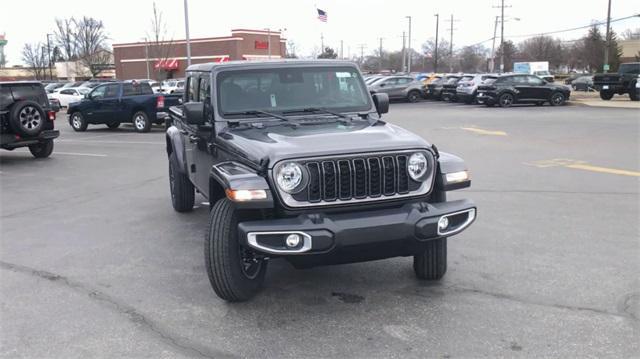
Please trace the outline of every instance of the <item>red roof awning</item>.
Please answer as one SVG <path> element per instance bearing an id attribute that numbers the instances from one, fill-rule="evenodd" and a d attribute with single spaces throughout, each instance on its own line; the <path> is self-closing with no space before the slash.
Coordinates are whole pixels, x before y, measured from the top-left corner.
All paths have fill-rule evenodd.
<path id="1" fill-rule="evenodd" d="M 159 60 L 155 62 L 154 67 L 155 69 L 160 70 L 177 70 L 179 66 L 178 61 L 177 59 L 166 59 L 162 60 Z"/>

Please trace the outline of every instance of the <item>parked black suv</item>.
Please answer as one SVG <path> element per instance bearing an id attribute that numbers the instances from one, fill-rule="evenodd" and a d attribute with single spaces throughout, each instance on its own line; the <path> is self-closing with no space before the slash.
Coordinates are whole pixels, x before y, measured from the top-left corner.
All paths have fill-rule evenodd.
<path id="1" fill-rule="evenodd" d="M 639 97 L 637 83 L 640 76 L 640 62 L 636 62 L 634 63 L 624 63 L 619 66 L 617 73 L 607 73 L 594 75 L 593 80 L 593 84 L 596 90 L 600 91 L 600 97 L 604 100 L 609 100 L 616 94 L 621 94 L 629 93 L 629 98 L 633 101 L 638 101 Z"/>
<path id="2" fill-rule="evenodd" d="M 553 106 L 557 106 L 565 104 L 570 95 L 570 87 L 548 83 L 544 80 L 534 75 L 520 74 L 510 74 L 501 76 L 494 80 L 488 80 L 482 85 L 478 86 L 477 102 L 491 107 L 497 104 L 502 107 L 508 107 L 517 103 L 533 103 L 540 106 L 547 102 Z"/>
<path id="3" fill-rule="evenodd" d="M 439 100 L 437 101 L 443 100 L 444 91 L 444 86 L 453 82 L 457 82 L 462 77 L 457 75 L 448 75 L 436 80 L 427 85 L 426 92 L 426 97 L 432 99 Z"/>
<path id="4" fill-rule="evenodd" d="M 39 158 L 46 158 L 52 153 L 54 145 L 53 139 L 59 137 L 59 131 L 54 130 L 54 122 L 56 118 L 56 113 L 49 103 L 45 89 L 41 82 L 0 82 L 0 147 L 7 150 L 12 150 L 19 147 L 27 146 L 34 157 Z"/>
<path id="5" fill-rule="evenodd" d="M 297 268 L 372 260 L 400 256 L 413 256 L 413 268 L 418 278 L 436 280 L 444 276 L 447 266 L 447 238 L 467 228 L 476 218 L 476 206 L 468 199 L 446 201 L 447 191 L 468 187 L 470 182 L 464 160 L 441 151 L 421 138 L 397 126 L 382 121 L 380 115 L 388 111 L 389 97 L 384 93 L 369 94 L 356 64 L 344 61 L 298 61 L 236 62 L 191 65 L 188 69 L 184 104 L 170 109 L 173 122 L 166 132 L 171 198 L 175 211 L 184 212 L 193 209 L 195 190 L 207 198 L 210 204 L 210 218 L 205 243 L 205 259 L 208 276 L 217 295 L 228 301 L 244 301 L 255 295 L 262 286 L 269 258 L 283 257 Z"/>

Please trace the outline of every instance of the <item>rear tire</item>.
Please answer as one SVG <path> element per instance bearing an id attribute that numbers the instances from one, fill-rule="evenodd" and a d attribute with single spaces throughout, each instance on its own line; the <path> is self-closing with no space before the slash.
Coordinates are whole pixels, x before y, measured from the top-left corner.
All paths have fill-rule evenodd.
<path id="1" fill-rule="evenodd" d="M 114 123 L 107 124 L 107 126 L 108 128 L 114 130 L 112 129 L 117 129 L 120 125 L 120 123 L 118 122 Z"/>
<path id="2" fill-rule="evenodd" d="M 431 240 L 426 243 L 427 247 L 424 252 L 414 256 L 413 266 L 415 274 L 419 279 L 428 280 L 440 280 L 446 272 L 447 268 L 447 238 L 441 238 L 439 239 Z"/>
<path id="3" fill-rule="evenodd" d="M 12 106 L 9 117 L 9 123 L 11 128 L 18 134 L 25 136 L 36 136 L 42 131 L 46 120 L 44 112 L 41 106 L 37 103 L 33 101 L 19 101 Z"/>
<path id="4" fill-rule="evenodd" d="M 611 91 L 600 90 L 600 98 L 603 100 L 611 100 L 614 95 L 615 94 Z"/>
<path id="5" fill-rule="evenodd" d="M 543 101 L 539 101 L 534 104 L 537 106 L 543 106 L 544 104 L 544 102 Z"/>
<path id="6" fill-rule="evenodd" d="M 52 152 L 54 147 L 54 143 L 52 139 L 50 139 L 36 144 L 28 146 L 30 153 L 36 158 L 46 158 L 50 156 Z"/>
<path id="7" fill-rule="evenodd" d="M 629 97 L 631 101 L 639 101 L 639 89 L 634 86 L 636 86 L 635 82 L 634 84 L 632 84 L 629 90 Z"/>
<path id="8" fill-rule="evenodd" d="M 172 152 L 169 158 L 169 176 L 172 205 L 175 211 L 180 212 L 187 212 L 192 210 L 195 202 L 195 189 L 188 176 L 180 171 L 175 152 Z"/>
<path id="9" fill-rule="evenodd" d="M 87 130 L 88 124 L 81 113 L 79 112 L 75 112 L 70 115 L 69 121 L 70 125 L 74 131 L 79 132 L 83 132 Z"/>
<path id="10" fill-rule="evenodd" d="M 500 106 L 504 108 L 509 107 L 514 103 L 514 96 L 510 93 L 505 93 L 500 96 L 498 101 Z"/>
<path id="11" fill-rule="evenodd" d="M 240 213 L 226 197 L 217 201 L 210 212 L 208 229 L 205 240 L 205 261 L 208 277 L 215 292 L 221 299 L 231 302 L 239 302 L 248 300 L 255 296 L 261 289 L 264 282 L 267 266 L 266 260 L 252 258 L 251 250 L 240 245 L 238 238 L 237 226 Z"/>
<path id="12" fill-rule="evenodd" d="M 135 131 L 140 133 L 149 132 L 151 129 L 151 125 L 152 125 L 147 114 L 143 111 L 139 111 L 133 114 L 132 121 Z"/>

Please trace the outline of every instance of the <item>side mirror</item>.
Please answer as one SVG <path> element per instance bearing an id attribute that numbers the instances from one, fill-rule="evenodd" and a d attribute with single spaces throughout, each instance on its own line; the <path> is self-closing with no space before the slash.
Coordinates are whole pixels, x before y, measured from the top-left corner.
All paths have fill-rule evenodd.
<path id="1" fill-rule="evenodd" d="M 84 99 L 90 99 L 90 93 L 88 93 L 84 95 Z"/>
<path id="2" fill-rule="evenodd" d="M 380 115 L 386 113 L 388 113 L 389 107 L 389 98 L 387 94 L 385 93 L 376 93 L 372 95 L 372 96 L 377 112 Z"/>
<path id="3" fill-rule="evenodd" d="M 184 104 L 184 113 L 186 120 L 187 124 L 198 125 L 203 125 L 205 121 L 204 112 L 204 102 L 190 102 Z"/>

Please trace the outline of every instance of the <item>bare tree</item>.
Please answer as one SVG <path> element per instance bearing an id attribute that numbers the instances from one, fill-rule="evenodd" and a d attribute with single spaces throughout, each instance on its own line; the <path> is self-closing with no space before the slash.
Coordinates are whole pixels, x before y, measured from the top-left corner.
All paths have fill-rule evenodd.
<path id="1" fill-rule="evenodd" d="M 86 16 L 81 19 L 75 19 L 73 22 L 76 29 L 75 44 L 78 58 L 85 67 L 90 71 L 92 76 L 95 77 L 112 63 L 112 55 L 107 44 L 107 36 L 102 21 Z"/>
<path id="2" fill-rule="evenodd" d="M 42 43 L 30 44 L 28 43 L 23 46 L 22 52 L 22 59 L 29 69 L 29 70 L 37 80 L 44 79 L 46 76 L 46 70 L 48 65 L 45 47 Z"/>
<path id="3" fill-rule="evenodd" d="M 158 65 L 165 64 L 174 56 L 174 40 L 168 36 L 167 24 L 163 17 L 163 12 L 157 9 L 155 1 L 153 4 L 153 16 L 151 20 L 151 31 L 146 35 L 149 42 L 148 51 L 149 58 L 153 59 Z M 167 71 L 160 66 L 154 66 L 154 76 L 156 80 L 164 80 L 167 76 Z"/>
<path id="4" fill-rule="evenodd" d="M 56 30 L 54 31 L 55 43 L 60 50 L 60 54 L 65 61 L 71 61 L 75 59 L 77 55 L 76 46 L 76 39 L 77 31 L 74 17 L 67 19 L 56 19 Z"/>
<path id="5" fill-rule="evenodd" d="M 631 29 L 627 29 L 620 34 L 622 40 L 640 40 L 640 28 L 637 28 L 633 30 Z"/>
<path id="6" fill-rule="evenodd" d="M 458 55 L 458 61 L 460 65 L 460 71 L 470 73 L 480 72 L 484 70 L 486 64 L 485 60 L 487 57 L 488 50 L 484 46 L 480 45 L 475 45 L 471 46 L 466 46 L 462 48 Z"/>

